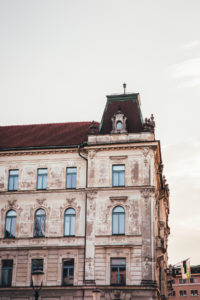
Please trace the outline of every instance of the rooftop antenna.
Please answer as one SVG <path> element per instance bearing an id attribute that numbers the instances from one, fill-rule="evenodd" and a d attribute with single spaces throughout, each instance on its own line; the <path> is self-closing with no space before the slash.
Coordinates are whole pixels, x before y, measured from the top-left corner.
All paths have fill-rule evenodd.
<path id="1" fill-rule="evenodd" d="M 124 90 L 124 94 L 126 94 L 126 83 L 124 83 L 123 86 Z"/>

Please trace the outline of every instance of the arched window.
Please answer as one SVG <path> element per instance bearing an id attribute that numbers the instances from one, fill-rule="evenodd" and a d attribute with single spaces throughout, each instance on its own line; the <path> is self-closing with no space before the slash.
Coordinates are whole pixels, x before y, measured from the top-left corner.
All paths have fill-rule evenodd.
<path id="1" fill-rule="evenodd" d="M 35 214 L 34 225 L 34 237 L 41 237 L 45 236 L 45 223 L 46 215 L 44 209 L 38 209 Z"/>
<path id="2" fill-rule="evenodd" d="M 112 234 L 125 234 L 125 212 L 123 207 L 119 206 L 118 206 L 114 208 L 112 214 Z"/>
<path id="3" fill-rule="evenodd" d="M 65 210 L 64 221 L 64 235 L 66 236 L 75 235 L 75 225 L 76 213 L 74 209 L 73 208 L 69 208 Z"/>
<path id="4" fill-rule="evenodd" d="M 16 216 L 17 216 L 15 211 L 13 210 L 9 210 L 6 215 L 5 230 L 5 238 L 15 238 L 16 230 Z"/>

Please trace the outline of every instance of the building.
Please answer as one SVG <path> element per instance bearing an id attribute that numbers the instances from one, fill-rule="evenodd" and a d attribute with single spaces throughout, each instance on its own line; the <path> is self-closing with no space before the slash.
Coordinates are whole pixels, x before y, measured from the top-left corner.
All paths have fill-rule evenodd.
<path id="1" fill-rule="evenodd" d="M 191 276 L 192 277 L 183 279 L 182 277 L 180 268 L 176 268 L 174 269 L 175 277 L 173 278 L 172 285 L 172 291 L 171 291 L 169 299 L 173 300 L 186 299 L 195 299 L 200 297 L 200 266 L 198 265 L 196 266 L 191 266 Z"/>
<path id="2" fill-rule="evenodd" d="M 107 101 L 101 122 L 80 122 L 56 124 L 8 126 L 0 127 L 0 256 L 1 279 L 0 300 L 8 300 L 33 299 L 31 272 L 39 269 L 44 272 L 43 288 L 40 292 L 41 299 L 57 300 L 80 299 L 92 299 L 92 292 L 96 286 L 101 292 L 101 299 L 167 299 L 167 242 L 169 231 L 168 223 L 169 203 L 169 190 L 162 172 L 163 168 L 159 141 L 155 139 L 154 130 L 155 125 L 153 117 L 143 120 L 140 105 L 139 93 L 123 94 L 107 96 Z"/>

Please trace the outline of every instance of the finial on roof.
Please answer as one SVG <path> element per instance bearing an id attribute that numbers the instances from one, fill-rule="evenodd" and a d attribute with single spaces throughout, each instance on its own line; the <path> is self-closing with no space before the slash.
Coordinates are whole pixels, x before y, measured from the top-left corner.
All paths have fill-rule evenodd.
<path id="1" fill-rule="evenodd" d="M 123 86 L 124 90 L 124 94 L 126 94 L 126 83 L 124 83 Z"/>

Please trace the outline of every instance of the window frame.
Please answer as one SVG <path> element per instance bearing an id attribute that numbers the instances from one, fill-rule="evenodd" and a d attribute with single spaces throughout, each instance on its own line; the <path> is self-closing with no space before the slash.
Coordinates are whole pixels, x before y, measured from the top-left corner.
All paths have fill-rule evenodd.
<path id="1" fill-rule="evenodd" d="M 1 276 L 1 286 L 4 287 L 11 287 L 12 285 L 13 268 L 13 259 L 2 259 L 1 263 L 2 261 Z M 3 266 L 4 262 L 8 262 L 8 261 L 12 262 L 12 266 L 5 267 Z M 6 279 L 7 283 L 6 281 L 7 284 L 3 284 L 3 277 L 6 275 L 7 278 Z M 2 275 L 4 274 L 2 273 L 8 273 L 6 274 Z M 10 276 L 10 281 L 9 279 Z"/>
<path id="2" fill-rule="evenodd" d="M 66 167 L 66 189 L 76 189 L 77 176 L 77 167 Z M 74 172 L 67 172 L 71 169 L 75 169 L 76 171 Z M 73 184 L 73 176 L 75 176 L 75 184 Z M 68 182 L 70 183 L 68 186 Z"/>
<path id="3" fill-rule="evenodd" d="M 45 233 L 46 217 L 46 213 L 44 209 L 42 208 L 40 208 L 36 210 L 34 216 L 34 235 L 33 233 L 34 238 L 40 238 L 45 237 Z M 44 235 L 43 233 L 41 234 L 42 231 L 40 227 L 39 232 L 39 234 L 36 234 L 36 219 L 39 219 L 39 221 L 40 219 L 39 224 L 41 224 L 41 220 L 43 219 L 44 219 Z M 37 213 L 39 210 L 43 210 L 44 214 L 41 214 L 37 215 Z"/>
<path id="4" fill-rule="evenodd" d="M 74 258 L 63 258 L 62 261 L 62 286 L 73 286 L 74 284 Z M 70 270 L 73 270 L 73 283 L 69 283 Z M 64 283 L 64 272 L 66 268 L 67 272 L 67 283 Z M 72 266 L 70 263 L 68 266 L 64 266 L 64 262 L 66 262 L 67 261 L 73 261 L 73 262 Z"/>
<path id="5" fill-rule="evenodd" d="M 65 210 L 64 215 L 64 236 L 75 236 L 76 230 L 76 212 L 74 208 L 70 207 L 69 207 Z M 68 221 L 69 227 L 69 234 L 66 233 L 67 230 L 66 229 L 67 219 L 69 219 L 69 223 Z M 72 235 L 72 230 L 73 222 L 72 220 L 74 219 L 74 232 Z M 70 210 L 72 210 L 75 212 L 73 213 L 68 213 L 66 212 Z"/>
<path id="6" fill-rule="evenodd" d="M 187 291 L 185 290 L 179 290 L 179 296 L 182 297 L 186 297 L 187 295 Z"/>
<path id="7" fill-rule="evenodd" d="M 113 286 L 126 286 L 126 258 L 122 257 L 123 258 L 119 257 L 116 258 L 112 257 L 114 258 L 110 258 L 110 285 Z M 117 283 L 113 283 L 112 280 L 112 270 L 113 268 L 117 268 Z M 120 271 L 122 272 L 124 271 L 119 269 L 121 269 L 124 268 L 125 274 L 124 283 L 120 283 L 119 280 L 120 282 Z M 125 264 L 112 264 L 113 259 L 114 260 L 124 260 Z"/>
<path id="8" fill-rule="evenodd" d="M 19 173 L 19 169 L 11 169 L 9 170 L 8 183 L 8 191 L 17 191 L 18 189 L 18 185 Z M 14 172 L 17 171 L 17 174 L 12 174 L 10 173 Z M 16 184 L 16 189 L 15 187 Z"/>
<path id="9" fill-rule="evenodd" d="M 17 215 L 15 210 L 11 209 L 9 210 L 8 210 L 5 216 L 5 223 L 4 238 L 9 238 L 9 239 L 17 237 L 16 236 L 16 227 Z M 9 228 L 10 230 L 9 234 L 5 233 L 7 232 L 7 223 L 9 223 L 8 220 L 10 220 Z M 13 221 L 15 220 L 15 232 L 12 232 Z M 11 212 L 14 212 L 15 214 L 15 216 L 9 216 L 7 215 Z M 11 234 L 14 233 L 14 235 Z"/>
<path id="10" fill-rule="evenodd" d="M 117 205 L 119 206 L 115 206 L 112 211 L 112 235 L 125 235 L 125 210 L 123 206 Z M 115 215 L 117 218 L 117 232 L 114 232 L 114 219 Z M 120 229 L 121 225 L 120 218 L 121 217 L 123 216 L 123 229 L 124 229 L 122 233 L 121 231 L 121 227 Z M 123 212 L 116 212 L 114 211 L 118 208 L 122 208 L 123 210 Z"/>
<path id="11" fill-rule="evenodd" d="M 37 190 L 46 190 L 47 188 L 47 174 L 48 176 L 47 168 L 38 168 L 37 170 Z M 38 173 L 42 170 L 46 170 L 46 174 L 40 174 Z M 41 187 L 38 186 L 39 184 L 39 178 L 43 179 L 42 180 Z M 46 177 L 46 182 L 45 180 Z"/>
<path id="12" fill-rule="evenodd" d="M 32 258 L 31 261 L 31 275 L 30 273 L 31 277 L 31 287 L 33 284 L 32 279 L 32 275 L 34 271 L 38 270 L 43 271 L 44 269 L 44 259 L 42 258 Z M 40 268 L 36 267 L 33 267 L 33 261 L 41 261 L 42 263 L 42 267 L 38 267 Z"/>
<path id="13" fill-rule="evenodd" d="M 198 290 L 194 289 L 196 290 L 190 290 L 190 296 L 194 297 L 198 297 Z"/>
<path id="14" fill-rule="evenodd" d="M 125 186 L 125 164 L 118 164 L 120 165 L 115 164 L 113 165 L 112 166 L 112 187 L 123 187 Z M 124 169 L 124 170 L 114 170 L 115 167 L 120 167 L 120 166 L 122 167 L 123 165 Z M 121 175 L 123 175 L 123 183 L 120 182 L 121 179 L 120 178 Z M 117 184 L 115 184 L 115 177 L 117 177 Z"/>

